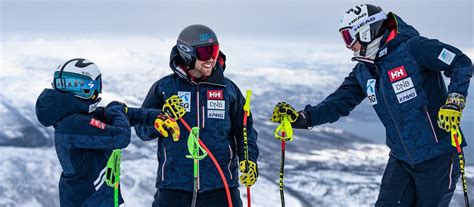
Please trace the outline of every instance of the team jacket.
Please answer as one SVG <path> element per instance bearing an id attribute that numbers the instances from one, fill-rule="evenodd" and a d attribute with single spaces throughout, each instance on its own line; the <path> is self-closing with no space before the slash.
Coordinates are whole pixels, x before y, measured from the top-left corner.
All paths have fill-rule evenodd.
<path id="1" fill-rule="evenodd" d="M 63 170 L 59 182 L 60 206 L 114 206 L 114 195 L 113 188 L 109 187 L 104 183 L 106 163 L 113 149 L 125 148 L 130 142 L 131 131 L 129 126 L 139 123 L 153 125 L 153 118 L 146 117 L 156 117 L 157 113 L 147 110 L 129 108 L 128 112 L 129 120 L 124 112 L 124 106 L 117 104 L 112 106 L 106 110 L 102 107 L 96 107 L 98 102 L 79 99 L 71 94 L 49 89 L 45 89 L 38 98 L 36 105 L 36 115 L 41 124 L 47 127 L 53 126 L 56 152 Z M 123 203 L 122 195 L 119 195 L 119 203 Z"/>
<path id="2" fill-rule="evenodd" d="M 171 53 L 170 66 L 175 73 L 167 76 L 154 83 L 144 101 L 141 108 L 161 109 L 164 101 L 173 95 L 177 95 L 183 99 L 186 113 L 183 119 L 192 127 L 199 127 L 201 139 L 217 159 L 224 173 L 230 187 L 238 187 L 238 160 L 243 160 L 244 150 L 242 128 L 244 98 L 239 89 L 230 79 L 224 77 L 223 73 L 225 66 L 225 56 L 221 53 L 222 58 L 211 75 L 207 80 L 197 83 L 191 80 L 182 69 L 178 67 L 179 55 L 175 46 Z M 185 157 L 188 153 L 187 140 L 189 133 L 185 127 L 178 121 L 181 133 L 180 141 L 175 142 L 170 138 L 164 138 L 156 132 L 154 128 L 141 125 L 135 127 L 137 135 L 144 140 L 150 140 L 158 137 L 158 165 L 156 187 L 164 189 L 175 189 L 193 191 L 193 160 Z M 210 158 L 207 157 L 199 162 L 200 184 L 200 192 L 218 189 L 224 187 L 217 170 Z M 248 137 L 249 159 L 256 162 L 258 156 L 257 133 L 253 126 L 252 116 L 248 116 Z"/>
<path id="3" fill-rule="evenodd" d="M 393 21 L 396 37 L 387 42 L 390 32 L 388 30 L 382 39 L 381 46 L 373 63 L 359 62 L 337 90 L 316 106 L 306 106 L 305 110 L 311 114 L 313 125 L 336 122 L 341 116 L 347 116 L 354 107 L 367 97 L 386 129 L 386 142 L 391 151 L 389 155 L 413 165 L 455 149 L 451 145 L 450 134 L 440 129 L 437 124 L 437 116 L 439 109 L 446 101 L 447 93 L 456 92 L 467 96 L 469 82 L 472 75 L 472 65 L 470 59 L 458 49 L 452 46 L 433 39 L 422 37 L 412 26 L 408 25 L 399 17 L 389 12 L 389 18 Z M 451 80 L 447 90 L 443 80 L 442 71 Z M 462 146 L 466 145 L 465 139 Z"/>

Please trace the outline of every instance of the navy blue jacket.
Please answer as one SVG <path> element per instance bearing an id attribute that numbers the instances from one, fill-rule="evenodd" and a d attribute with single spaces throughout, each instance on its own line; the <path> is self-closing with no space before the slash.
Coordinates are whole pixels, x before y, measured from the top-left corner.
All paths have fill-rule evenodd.
<path id="1" fill-rule="evenodd" d="M 311 114 L 313 126 L 337 121 L 340 117 L 349 115 L 350 111 L 366 97 L 368 98 L 386 129 L 386 143 L 391 150 L 390 155 L 409 164 L 413 165 L 455 149 L 451 145 L 450 134 L 438 128 L 437 121 L 437 116 L 439 109 L 446 101 L 447 93 L 456 92 L 467 96 L 469 83 L 472 73 L 472 65 L 470 59 L 458 49 L 452 46 L 433 39 L 428 39 L 419 35 L 417 31 L 393 13 L 389 13 L 389 18 L 394 22 L 397 33 L 394 39 L 386 42 L 389 35 L 389 31 L 383 36 L 381 46 L 373 63 L 359 62 L 337 90 L 316 106 L 306 106 L 305 110 Z M 451 80 L 447 90 L 441 72 Z M 462 145 L 466 145 L 465 139 Z"/>
<path id="2" fill-rule="evenodd" d="M 224 77 L 223 73 L 225 66 L 225 57 L 221 52 L 220 56 L 224 57 L 207 80 L 196 83 L 187 76 L 183 69 L 178 66 L 180 58 L 175 46 L 171 54 L 170 66 L 175 73 L 167 76 L 154 83 L 142 104 L 142 108 L 148 108 L 161 109 L 165 100 L 174 95 L 180 96 L 184 101 L 183 105 L 187 111 L 183 118 L 191 127 L 196 126 L 200 128 L 200 137 L 219 162 L 230 187 L 238 187 L 238 160 L 243 160 L 244 153 L 242 127 L 244 98 L 239 89 L 230 79 Z M 150 140 L 158 137 L 158 166 L 156 187 L 164 189 L 175 189 L 193 191 L 193 160 L 185 157 L 188 153 L 187 140 L 189 133 L 183 125 L 178 121 L 181 132 L 181 139 L 177 143 L 169 138 L 162 138 L 153 127 L 138 125 L 135 129 L 138 136 L 144 140 Z M 207 157 L 199 162 L 200 172 L 200 192 L 223 188 L 223 184 L 215 167 L 210 158 Z M 249 159 L 256 162 L 258 156 L 257 133 L 253 126 L 252 116 L 248 116 L 248 137 Z"/>
<path id="3" fill-rule="evenodd" d="M 125 148 L 130 142 L 130 125 L 140 123 L 153 125 L 154 118 L 147 119 L 147 117 L 156 117 L 157 113 L 140 109 L 129 109 L 130 122 L 124 112 L 124 107 L 120 104 L 112 105 L 106 109 L 102 107 L 96 107 L 98 102 L 78 98 L 69 93 L 64 93 L 50 89 L 45 89 L 38 98 L 36 105 L 36 115 L 41 124 L 47 127 L 54 126 L 55 148 L 63 171 L 61 175 L 59 183 L 60 206 L 113 206 L 113 188 L 107 186 L 104 182 L 105 167 L 113 149 Z M 121 195 L 118 202 L 123 203 Z"/>

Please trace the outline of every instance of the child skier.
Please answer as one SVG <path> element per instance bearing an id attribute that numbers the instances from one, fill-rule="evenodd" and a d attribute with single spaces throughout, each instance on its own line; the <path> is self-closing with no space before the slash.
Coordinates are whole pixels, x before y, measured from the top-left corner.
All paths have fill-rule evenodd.
<path id="1" fill-rule="evenodd" d="M 95 64 L 85 59 L 72 59 L 59 66 L 52 83 L 53 89 L 45 89 L 38 98 L 36 105 L 36 114 L 40 123 L 47 127 L 53 126 L 55 130 L 54 134 L 56 151 L 62 168 L 59 184 L 60 206 L 114 206 L 114 189 L 104 184 L 107 162 L 113 150 L 125 148 L 130 142 L 131 132 L 129 127 L 139 123 L 152 126 L 156 122 L 173 135 L 179 134 L 179 129 L 176 123 L 171 119 L 165 122 L 168 117 L 157 110 L 151 110 L 127 108 L 125 104 L 113 101 L 105 107 L 96 107 L 101 100 L 98 96 L 102 89 L 101 72 Z M 118 193 L 118 204 L 124 204 L 122 196 Z"/>

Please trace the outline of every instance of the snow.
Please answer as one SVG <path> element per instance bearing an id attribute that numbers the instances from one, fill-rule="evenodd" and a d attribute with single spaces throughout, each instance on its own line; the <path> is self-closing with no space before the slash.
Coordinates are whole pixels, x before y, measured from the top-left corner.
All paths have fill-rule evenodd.
<path id="1" fill-rule="evenodd" d="M 346 166 L 358 166 L 372 164 L 381 165 L 385 164 L 386 160 L 388 157 L 389 151 L 388 147 L 382 145 L 374 144 L 354 144 L 354 149 L 348 149 L 344 151 L 337 149 L 314 150 L 308 153 L 288 153 L 287 158 L 297 161 L 310 161 L 323 162 L 329 165 L 333 165 L 337 164 L 342 163 Z"/>
<path id="2" fill-rule="evenodd" d="M 44 88 L 49 88 L 53 73 L 58 65 L 71 58 L 83 57 L 95 62 L 103 72 L 103 106 L 114 100 L 126 102 L 130 106 L 140 106 L 151 85 L 159 78 L 171 73 L 168 63 L 170 49 L 175 43 L 174 39 L 139 37 L 120 38 L 111 36 L 86 39 L 61 38 L 39 39 L 9 39 L 1 42 L 1 66 L 0 80 L 5 88 L 0 93 L 0 127 L 3 138 L 12 139 L 26 135 L 29 126 L 37 129 L 42 136 L 51 139 L 52 129 L 42 127 L 36 119 L 34 107 L 36 99 Z M 259 143 L 262 149 L 261 155 L 266 158 L 259 163 L 260 176 L 257 183 L 252 188 L 252 206 L 280 206 L 277 165 L 266 160 L 274 157 L 272 147 L 276 145 L 266 132 L 277 125 L 268 121 L 273 106 L 277 101 L 286 100 L 301 108 L 304 103 L 316 103 L 335 89 L 349 72 L 353 65 L 350 60 L 351 53 L 339 45 L 310 42 L 285 42 L 271 43 L 252 41 L 243 43 L 236 39 L 221 40 L 221 48 L 228 57 L 226 73 L 243 90 L 252 89 L 254 93 L 252 106 L 261 127 L 267 127 L 261 133 Z M 350 141 L 352 135 L 344 130 L 327 125 L 313 128 L 309 133 L 324 139 L 323 147 L 316 148 L 321 141 L 309 142 L 300 135 L 301 131 L 295 132 L 295 140 L 288 147 L 285 171 L 285 196 L 287 206 L 372 206 L 378 194 L 380 179 L 388 157 L 388 148 L 384 145 L 356 142 L 346 148 L 347 144 L 332 137 L 336 136 L 343 137 Z M 0 148 L 0 206 L 58 206 L 57 184 L 61 170 L 53 146 L 28 148 L 4 146 Z M 128 206 L 150 206 L 154 195 L 157 164 L 154 144 L 139 145 L 131 144 L 124 152 L 122 175 L 123 194 Z M 474 179 L 474 166 L 466 166 L 467 178 Z M 470 57 L 474 59 L 474 48 L 462 48 Z M 241 195 L 245 206 L 245 190 L 242 186 Z M 300 151 L 292 151 L 291 147 L 300 148 Z M 24 199 L 24 195 L 31 195 L 31 199 Z M 456 197 L 460 194 L 459 182 Z M 37 135 L 27 139 L 39 139 Z M 361 120 L 353 116 L 351 120 Z M 469 112 L 473 107 L 464 109 Z"/>

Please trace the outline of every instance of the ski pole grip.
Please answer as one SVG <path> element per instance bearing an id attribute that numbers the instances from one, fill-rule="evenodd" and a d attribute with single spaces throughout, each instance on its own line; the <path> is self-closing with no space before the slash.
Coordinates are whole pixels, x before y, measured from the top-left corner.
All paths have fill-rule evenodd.
<path id="1" fill-rule="evenodd" d="M 252 91 L 251 90 L 247 90 L 246 93 L 246 100 L 243 108 L 246 113 L 247 111 L 247 115 L 251 114 L 250 113 L 250 104 Z"/>

